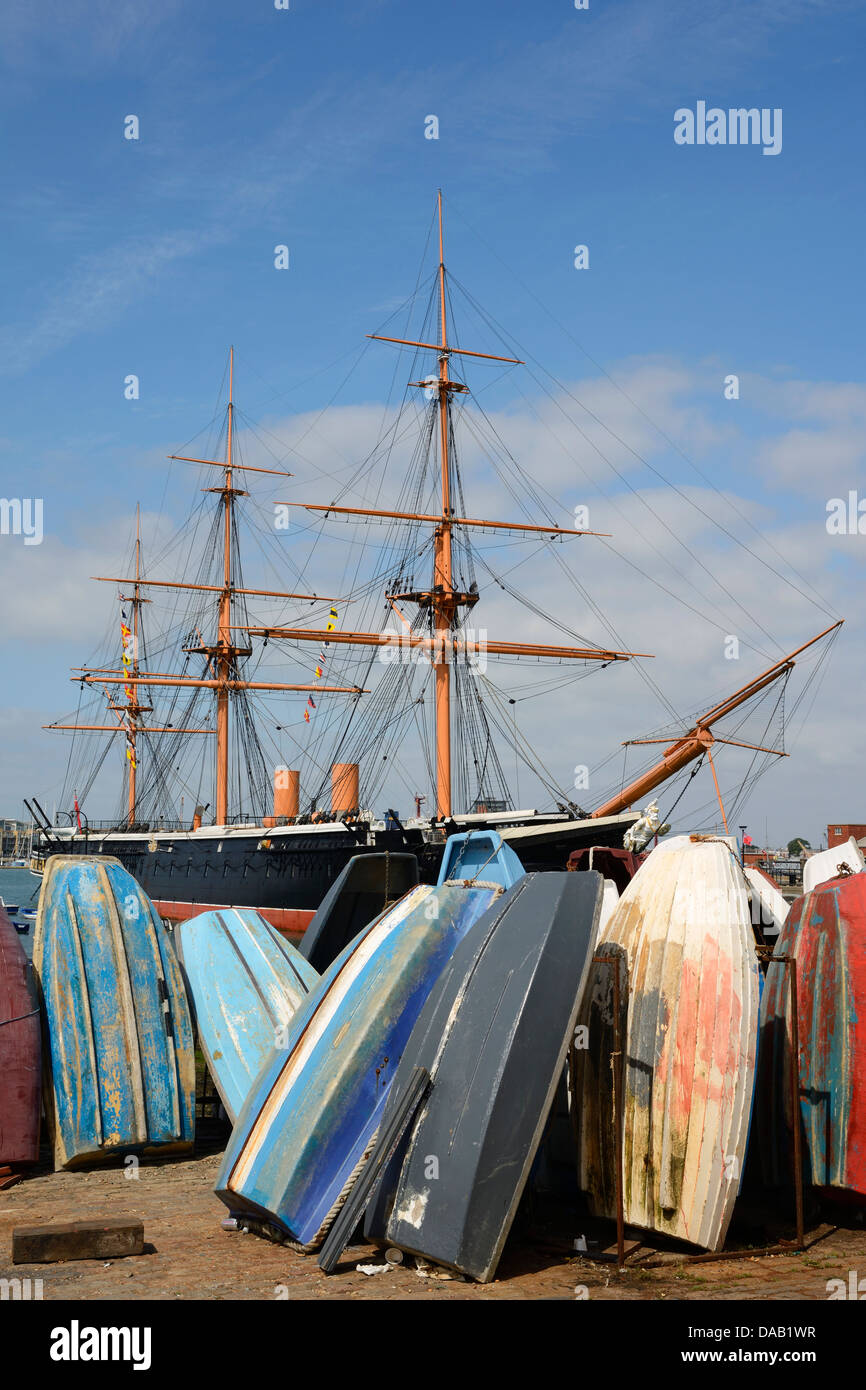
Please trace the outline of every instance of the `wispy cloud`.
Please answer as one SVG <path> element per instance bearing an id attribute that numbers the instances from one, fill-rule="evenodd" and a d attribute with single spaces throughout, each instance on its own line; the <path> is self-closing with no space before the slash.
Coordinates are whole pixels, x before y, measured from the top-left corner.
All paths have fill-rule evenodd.
<path id="1" fill-rule="evenodd" d="M 421 146 L 423 116 L 436 110 L 448 124 L 447 139 L 458 144 L 462 175 L 482 170 L 493 188 L 552 161 L 554 142 L 565 133 L 579 134 L 586 119 L 622 118 L 624 99 L 633 119 L 679 90 L 687 91 L 695 71 L 704 83 L 742 73 L 757 38 L 847 7 L 847 0 L 775 0 L 761 5 L 735 0 L 720 11 L 701 11 L 680 0 L 661 9 L 633 0 L 586 20 L 578 11 L 553 24 L 538 11 L 535 44 L 500 42 L 495 63 L 479 68 L 476 54 L 438 64 L 425 49 L 423 63 L 396 73 L 366 72 L 349 80 L 325 69 L 312 94 L 297 99 L 258 132 L 242 119 L 239 132 L 201 118 L 209 106 L 224 113 L 225 92 L 193 70 L 181 104 L 166 97 L 162 123 L 149 131 L 151 159 L 143 166 L 134 199 L 141 229 L 133 241 L 112 242 L 65 269 L 51 270 L 41 298 L 0 339 L 0 371 L 19 375 L 82 334 L 102 329 L 160 284 L 169 268 L 208 246 L 226 243 L 289 204 L 297 220 L 296 194 L 324 172 L 332 181 L 375 168 L 380 175 L 414 143 Z M 0 35 L 12 65 L 42 67 L 62 55 L 63 62 L 108 67 L 140 49 L 163 51 L 171 23 L 190 20 L 182 0 L 162 0 L 157 5 L 117 4 L 115 0 L 55 0 L 35 8 L 23 0 L 13 0 L 0 12 Z M 54 210 L 64 224 L 98 225 L 99 201 L 85 213 L 68 187 L 61 197 L 45 187 L 31 195 L 41 199 L 43 216 Z M 264 76 L 260 66 L 233 74 L 235 103 Z M 109 179 L 102 196 L 107 208 L 113 195 Z"/>
<path id="2" fill-rule="evenodd" d="M 71 268 L 62 286 L 41 292 L 42 302 L 28 321 L 0 330 L 0 372 L 12 376 L 26 372 L 52 353 L 67 346 L 84 333 L 97 331 L 113 321 L 144 294 L 169 266 L 227 238 L 227 233 L 215 226 L 204 232 L 179 231 L 151 238 L 141 237 L 126 239 L 96 254 L 83 258 Z"/>
<path id="3" fill-rule="evenodd" d="M 18 72 L 29 69 L 44 73 L 46 65 L 61 64 L 66 72 L 72 62 L 79 72 L 102 68 L 115 63 L 134 46 L 139 50 L 185 9 L 184 0 L 148 0 L 145 4 L 131 0 L 45 0 L 35 5 L 29 0 L 5 0 L 0 12 L 0 36 L 4 65 Z"/>

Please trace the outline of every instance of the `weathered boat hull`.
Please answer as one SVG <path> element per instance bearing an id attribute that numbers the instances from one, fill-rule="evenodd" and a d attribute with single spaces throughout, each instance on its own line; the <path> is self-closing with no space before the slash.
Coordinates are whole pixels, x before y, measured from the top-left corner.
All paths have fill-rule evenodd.
<path id="1" fill-rule="evenodd" d="M 351 858 L 328 892 L 305 932 L 299 948 L 302 954 L 319 973 L 323 973 L 360 931 L 419 882 L 418 860 L 414 854 L 375 853 Z"/>
<path id="2" fill-rule="evenodd" d="M 200 1046 L 229 1118 L 234 1122 L 269 1052 L 279 1043 L 293 1017 L 319 983 L 319 973 L 255 911 L 232 910 L 203 913 L 175 927 L 174 940 L 196 1022 Z"/>
<path id="3" fill-rule="evenodd" d="M 621 972 L 620 1022 L 624 1053 L 622 1112 L 624 1210 L 626 1223 L 716 1251 L 723 1245 L 744 1166 L 754 1084 L 760 978 L 744 878 L 728 844 L 683 840 L 649 856 L 620 900 L 597 945 L 596 954 L 611 957 L 612 964 L 594 964 L 571 1059 L 579 1180 L 597 1216 L 615 1217 L 615 1150 L 611 1061 L 614 1050 L 614 970 Z"/>
<path id="4" fill-rule="evenodd" d="M 180 970 L 169 938 L 146 895 L 126 871 L 112 859 L 94 857 L 49 865 L 41 893 L 33 960 L 40 981 L 47 1034 L 45 1053 L 45 1103 L 57 1167 L 70 1167 L 130 1152 L 187 1152 L 193 1143 L 195 1078 L 192 1028 Z"/>
<path id="5" fill-rule="evenodd" d="M 289 1029 L 286 1047 L 270 1054 L 237 1120 L 216 1185 L 216 1193 L 232 1212 L 256 1216 L 305 1247 L 318 1245 L 370 1149 L 380 1120 L 388 1087 L 412 1028 L 432 986 L 458 943 L 494 898 L 497 890 L 420 886 L 362 932 L 333 963 Z"/>
<path id="6" fill-rule="evenodd" d="M 546 1122 L 562 1071 L 593 949 L 601 903 L 602 876 L 593 872 L 528 875 L 488 910 L 456 950 L 426 1004 L 403 1055 L 384 1115 L 397 1108 L 416 1066 L 429 1071 L 433 1085 L 407 1138 L 373 1196 L 366 1225 L 367 1234 L 486 1281 L 493 1277 Z"/>
<path id="7" fill-rule="evenodd" d="M 857 873 L 826 882 L 794 902 L 773 954 L 793 956 L 796 963 L 799 1043 L 799 1109 L 805 1181 L 819 1188 L 866 1197 L 866 874 Z M 791 1035 L 789 967 L 770 962 L 761 1010 L 760 1129 L 765 1178 L 773 1185 L 790 1182 L 793 1125 L 789 1077 Z"/>
<path id="8" fill-rule="evenodd" d="M 866 871 L 866 859 L 853 836 L 844 843 L 830 849 L 816 853 L 806 860 L 803 867 L 803 894 L 809 893 L 822 884 L 839 876 L 840 868 L 844 874 L 848 872 L 856 873 Z"/>
<path id="9" fill-rule="evenodd" d="M 0 1166 L 18 1167 L 38 1161 L 41 1105 L 41 1033 L 37 993 L 30 966 L 13 924 L 5 910 L 0 909 Z"/>

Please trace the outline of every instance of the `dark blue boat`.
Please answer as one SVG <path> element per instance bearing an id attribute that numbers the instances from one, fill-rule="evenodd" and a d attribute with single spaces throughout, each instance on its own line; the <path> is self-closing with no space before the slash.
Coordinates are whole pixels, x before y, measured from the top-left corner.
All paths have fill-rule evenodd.
<path id="1" fill-rule="evenodd" d="M 216 1183 L 216 1193 L 235 1215 L 256 1218 L 275 1232 L 311 1249 L 320 1243 L 365 1162 L 380 1122 L 389 1086 L 408 1037 L 433 985 L 460 941 L 501 890 L 497 888 L 433 887 L 420 885 L 355 938 L 326 972 L 318 987 L 292 1021 L 285 1049 L 272 1051 L 239 1116 Z"/>
<path id="2" fill-rule="evenodd" d="M 389 1094 L 382 1130 L 400 1103 L 418 1067 L 429 1073 L 433 1086 L 372 1196 L 366 1222 L 367 1235 L 487 1281 L 493 1277 L 549 1113 L 579 1009 L 593 951 L 602 895 L 602 876 L 592 872 L 529 874 L 488 910 L 461 942 L 433 989 L 406 1046 Z"/>

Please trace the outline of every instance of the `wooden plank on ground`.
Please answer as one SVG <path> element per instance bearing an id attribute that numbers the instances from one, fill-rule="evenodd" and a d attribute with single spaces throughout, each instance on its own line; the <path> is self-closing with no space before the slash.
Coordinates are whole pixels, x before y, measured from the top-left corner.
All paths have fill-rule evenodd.
<path id="1" fill-rule="evenodd" d="M 121 1218 L 101 1221 L 88 1221 L 15 1228 L 12 1233 L 12 1260 L 14 1264 L 44 1263 L 85 1259 L 109 1259 L 141 1254 L 143 1250 L 143 1222 Z"/>

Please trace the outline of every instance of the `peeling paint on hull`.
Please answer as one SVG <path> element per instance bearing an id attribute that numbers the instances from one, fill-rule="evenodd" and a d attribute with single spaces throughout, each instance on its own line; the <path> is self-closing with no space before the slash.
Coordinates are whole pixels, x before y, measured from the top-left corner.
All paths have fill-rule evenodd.
<path id="1" fill-rule="evenodd" d="M 866 1197 L 866 873 L 826 881 L 794 902 L 776 948 L 776 955 L 792 955 L 796 958 L 800 1059 L 799 1084 L 801 1133 L 803 1138 L 804 1180 L 814 1186 Z M 769 964 L 761 1012 L 760 1129 L 765 1176 L 771 1184 L 789 1183 L 791 1176 L 792 1118 L 788 1071 L 791 1041 L 788 966 Z"/>
<path id="2" fill-rule="evenodd" d="M 369 1238 L 387 1242 L 488 1282 L 494 1275 L 559 1083 L 591 959 L 602 900 L 602 876 L 589 872 L 528 874 L 490 909 L 463 940 L 434 988 L 408 1043 L 387 1107 L 395 1111 L 417 1066 L 431 1075 L 433 1088 L 371 1197 L 365 1229 Z"/>
<path id="3" fill-rule="evenodd" d="M 34 965 L 41 987 L 46 1028 L 45 1103 L 57 1167 L 70 1167 L 131 1152 L 188 1152 L 193 1142 L 195 1078 L 192 1028 L 180 970 L 166 932 L 143 890 L 116 860 L 100 856 L 51 859 L 42 884 L 34 943 Z"/>
<path id="4" fill-rule="evenodd" d="M 379 1126 L 388 1087 L 414 1023 L 433 984 L 460 940 L 495 897 L 495 889 L 418 887 L 356 937 L 329 968 L 290 1027 L 285 1048 L 271 1052 L 239 1116 L 216 1183 L 216 1193 L 232 1211 L 261 1217 L 305 1247 L 320 1241 L 340 1197 L 362 1163 Z"/>
<path id="5" fill-rule="evenodd" d="M 726 842 L 691 842 L 685 837 L 650 855 L 629 885 L 600 937 L 596 953 L 614 956 L 618 966 L 594 965 L 579 1022 L 588 1028 L 588 1046 L 572 1051 L 571 1062 L 579 1180 L 596 1215 L 615 1218 L 615 1159 L 611 1071 L 613 1044 L 613 969 L 628 967 L 628 989 L 622 972 L 621 1023 L 625 1045 L 623 1113 L 623 1174 L 625 1223 L 674 1237 L 709 1250 L 722 1248 L 742 1175 L 754 1089 L 759 993 L 759 974 L 745 883 L 739 864 Z"/>
<path id="6" fill-rule="evenodd" d="M 200 1046 L 228 1114 L 233 1124 L 257 1076 L 280 1035 L 320 981 L 317 971 L 255 910 L 230 909 L 204 913 L 175 927 L 175 942 L 197 1024 Z"/>
<path id="7" fill-rule="evenodd" d="M 0 907 L 0 1167 L 33 1163 L 38 1160 L 41 1101 L 41 1034 L 38 1003 L 29 963 L 14 926 L 6 912 Z"/>

